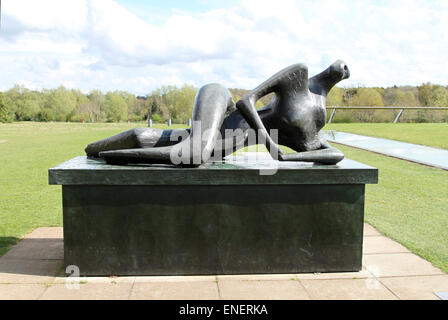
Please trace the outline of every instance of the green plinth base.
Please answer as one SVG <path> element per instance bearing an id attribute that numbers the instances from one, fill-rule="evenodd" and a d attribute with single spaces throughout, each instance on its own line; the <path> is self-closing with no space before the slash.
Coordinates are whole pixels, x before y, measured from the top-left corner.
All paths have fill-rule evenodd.
<path id="1" fill-rule="evenodd" d="M 312 164 L 266 160 L 256 162 L 252 159 L 233 158 L 224 163 L 207 164 L 199 168 L 188 169 L 165 166 L 110 166 L 101 161 L 77 157 L 50 170 L 50 184 L 63 184 L 64 238 L 65 265 L 78 265 L 81 275 L 184 275 L 331 272 L 358 271 L 361 269 L 365 183 L 377 183 L 377 169 L 346 159 L 337 166 L 317 166 Z M 271 170 L 278 165 L 276 175 L 267 175 L 265 170 Z"/>

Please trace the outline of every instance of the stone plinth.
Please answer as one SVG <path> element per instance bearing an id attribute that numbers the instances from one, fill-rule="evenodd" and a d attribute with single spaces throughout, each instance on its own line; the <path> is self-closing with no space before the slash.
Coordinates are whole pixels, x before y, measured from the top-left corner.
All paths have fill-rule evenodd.
<path id="1" fill-rule="evenodd" d="M 357 271 L 361 269 L 363 229 L 365 184 L 377 183 L 377 169 L 345 158 L 339 165 L 329 166 L 297 162 L 280 162 L 264 158 L 256 160 L 251 157 L 234 157 L 218 163 L 208 163 L 198 168 L 183 168 L 159 165 L 112 166 L 98 160 L 77 157 L 49 170 L 50 184 L 62 185 L 63 198 L 64 240 L 65 265 L 77 265 L 82 275 L 173 275 L 291 273 Z"/>

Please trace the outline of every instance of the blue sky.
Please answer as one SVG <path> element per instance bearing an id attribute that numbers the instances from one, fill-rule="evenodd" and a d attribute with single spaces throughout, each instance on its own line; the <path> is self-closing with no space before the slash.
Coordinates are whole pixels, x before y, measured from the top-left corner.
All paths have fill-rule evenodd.
<path id="1" fill-rule="evenodd" d="M 16 83 L 35 89 L 52 88 L 61 85 L 71 88 L 78 88 L 85 92 L 95 89 L 104 91 L 125 90 L 138 94 L 146 94 L 162 85 L 181 85 L 185 83 L 200 86 L 210 82 L 219 82 L 229 87 L 252 88 L 282 68 L 300 62 L 308 65 L 310 76 L 319 72 L 338 59 L 345 60 L 351 70 L 351 79 L 340 82 L 340 86 L 370 86 L 417 85 L 426 82 L 448 85 L 448 32 L 448 0 L 402 0 L 388 1 L 366 0 L 361 1 L 345 0 L 275 0 L 190 1 L 58 0 L 2 0 L 2 28 L 0 34 L 0 62 L 2 66 L 0 90 L 10 89 Z"/>
<path id="2" fill-rule="evenodd" d="M 208 1 L 204 0 L 188 0 L 190 1 L 182 0 L 146 1 L 142 0 L 120 0 L 116 1 L 127 9 L 141 18 L 150 20 L 161 19 L 160 22 L 162 22 L 174 12 L 181 12 L 193 14 L 203 13 L 215 9 L 229 8 L 239 3 L 235 0 L 229 0 L 225 1 L 221 0 L 212 0 Z"/>

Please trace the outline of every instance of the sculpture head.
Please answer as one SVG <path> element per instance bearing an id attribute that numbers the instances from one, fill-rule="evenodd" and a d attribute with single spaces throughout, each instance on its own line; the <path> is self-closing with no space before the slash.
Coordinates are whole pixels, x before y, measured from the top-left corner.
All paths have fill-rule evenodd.
<path id="1" fill-rule="evenodd" d="M 312 93 L 326 97 L 331 88 L 341 81 L 350 77 L 350 72 L 348 67 L 346 63 L 342 60 L 338 60 L 335 62 L 325 70 L 319 74 L 310 79 L 309 84 L 309 88 Z"/>
<path id="2" fill-rule="evenodd" d="M 330 77 L 334 80 L 338 82 L 342 80 L 347 79 L 350 77 L 350 72 L 348 67 L 346 63 L 342 60 L 338 60 L 332 64 L 328 69 Z"/>

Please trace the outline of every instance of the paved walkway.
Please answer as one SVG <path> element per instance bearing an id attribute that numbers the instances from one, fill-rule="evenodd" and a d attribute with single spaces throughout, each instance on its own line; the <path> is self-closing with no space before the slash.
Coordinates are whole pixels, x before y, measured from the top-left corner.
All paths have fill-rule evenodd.
<path id="1" fill-rule="evenodd" d="M 448 292 L 448 275 L 433 266 L 428 262 L 411 253 L 403 246 L 381 235 L 373 228 L 366 223 L 364 241 L 363 268 L 362 272 L 346 273 L 262 275 L 217 276 L 117 277 L 96 277 L 82 278 L 78 281 L 64 277 L 62 228 L 38 228 L 28 235 L 0 259 L 0 299 L 161 299 L 226 299 L 346 299 L 439 299 L 433 292 Z"/>
<path id="2" fill-rule="evenodd" d="M 342 132 L 332 131 L 327 131 L 325 135 L 329 141 L 374 152 L 380 153 L 385 155 L 410 161 L 436 167 L 446 170 L 448 170 L 448 150 L 446 150 L 419 145 L 392 140 L 365 136 Z"/>

